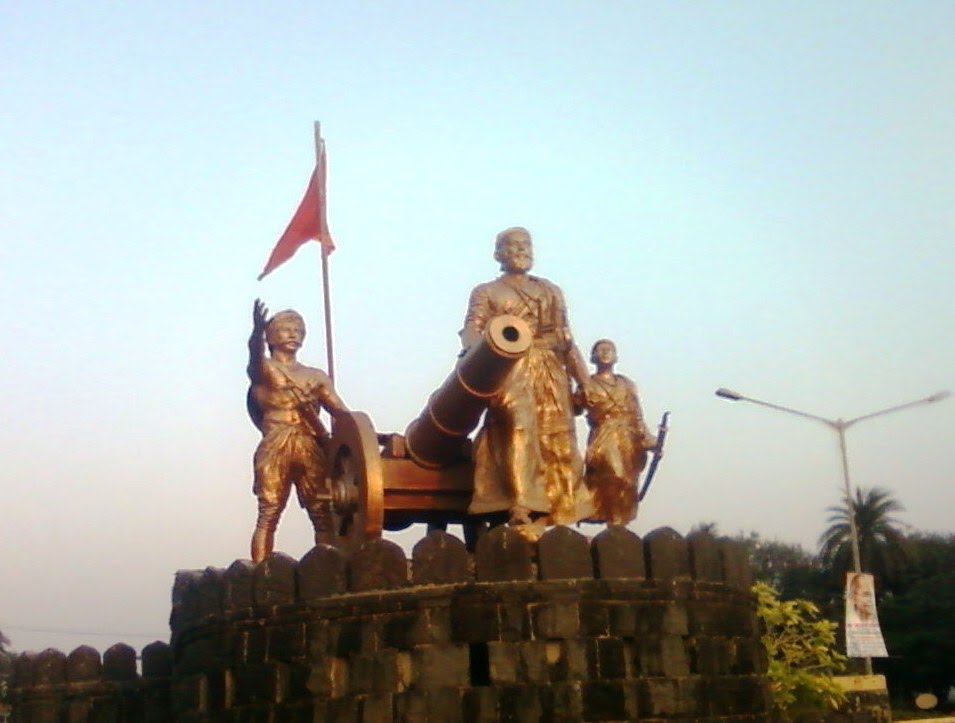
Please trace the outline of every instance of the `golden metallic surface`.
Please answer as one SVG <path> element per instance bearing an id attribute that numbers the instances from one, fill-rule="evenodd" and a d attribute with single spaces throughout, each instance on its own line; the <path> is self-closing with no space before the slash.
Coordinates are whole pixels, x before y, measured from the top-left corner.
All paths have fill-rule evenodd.
<path id="1" fill-rule="evenodd" d="M 570 379 L 585 387 L 589 382 L 581 354 L 573 342 L 562 292 L 555 284 L 529 274 L 533 260 L 532 238 L 526 229 L 514 227 L 498 234 L 494 256 L 504 272 L 499 278 L 476 287 L 471 293 L 461 338 L 466 349 L 474 345 L 494 318 L 509 313 L 528 324 L 533 340 L 527 355 L 518 360 L 489 404 L 485 422 L 475 444 L 474 494 L 469 511 L 474 514 L 508 510 L 513 523 L 528 523 L 535 513 L 549 515 L 553 523 L 562 524 L 590 515 L 590 497 L 583 483 L 583 465 L 577 447 Z"/>
<path id="2" fill-rule="evenodd" d="M 460 460 L 462 443 L 478 424 L 489 403 L 500 390 L 511 369 L 527 354 L 532 342 L 531 330 L 521 318 L 503 315 L 494 318 L 486 325 L 480 338 L 458 361 L 454 369 L 445 381 L 430 397 L 425 409 L 406 429 L 405 438 L 408 453 L 422 468 L 437 469 Z"/>
<path id="3" fill-rule="evenodd" d="M 325 432 L 318 415 L 320 406 L 335 415 L 348 410 L 335 392 L 330 378 L 322 370 L 301 364 L 296 357 L 305 337 L 305 325 L 301 316 L 292 310 L 281 311 L 267 320 L 268 310 L 259 299 L 253 305 L 253 329 L 249 341 L 249 360 L 248 373 L 251 384 L 248 397 L 249 414 L 263 436 L 254 454 L 254 492 L 258 500 L 258 514 L 251 544 L 251 555 L 254 562 L 262 561 L 272 550 L 278 522 L 294 485 L 300 505 L 307 511 L 314 527 L 316 544 L 333 542 L 330 515 L 330 497 L 325 480 L 328 466 L 324 449 Z M 267 343 L 270 355 L 264 354 Z"/>
<path id="4" fill-rule="evenodd" d="M 593 493 L 596 518 L 611 524 L 623 525 L 637 517 L 637 492 L 638 479 L 647 462 L 647 451 L 655 446 L 656 440 L 646 427 L 635 383 L 625 376 L 613 373 L 618 355 L 613 341 L 604 339 L 594 343 L 591 359 L 597 368 L 589 386 L 577 394 L 577 402 L 585 407 L 590 430 L 586 455 L 586 483 Z"/>
<path id="5" fill-rule="evenodd" d="M 377 435 L 369 417 L 364 412 L 344 412 L 336 416 L 334 432 L 331 442 L 329 482 L 332 500 L 332 512 L 334 544 L 350 551 L 356 551 L 365 540 L 381 537 L 384 521 L 384 497 L 385 477 Z"/>
<path id="6" fill-rule="evenodd" d="M 400 530 L 415 522 L 469 523 L 466 514 L 472 491 L 473 467 L 466 459 L 434 469 L 424 468 L 407 456 L 403 437 L 392 434 L 380 435 L 376 433 L 369 417 L 362 412 L 345 412 L 336 416 L 334 432 L 329 446 L 331 465 L 329 476 L 335 537 L 334 544 L 345 550 L 355 551 L 367 540 L 380 537 L 383 530 Z"/>

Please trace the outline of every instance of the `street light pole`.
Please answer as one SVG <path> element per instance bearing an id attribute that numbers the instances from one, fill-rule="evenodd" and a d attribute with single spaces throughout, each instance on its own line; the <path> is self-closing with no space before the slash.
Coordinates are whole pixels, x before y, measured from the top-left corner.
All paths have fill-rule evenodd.
<path id="1" fill-rule="evenodd" d="M 847 450 L 845 432 L 847 425 L 840 420 L 836 420 L 835 427 L 838 433 L 840 447 L 845 497 L 850 527 L 850 537 L 854 571 L 858 573 L 862 571 L 860 547 L 855 511 L 852 502 Z"/>
<path id="2" fill-rule="evenodd" d="M 862 572 L 859 538 L 851 491 L 847 449 L 845 433 L 848 428 L 861 421 L 919 405 L 938 402 L 951 396 L 951 392 L 946 390 L 938 392 L 927 397 L 880 410 L 848 420 L 837 419 L 833 420 L 798 410 L 749 397 L 727 388 L 720 388 L 714 393 L 719 397 L 733 401 L 745 401 L 820 422 L 833 429 L 837 432 L 840 448 L 845 497 L 850 529 L 850 538 L 854 569 L 856 573 Z M 865 658 L 866 670 L 867 674 L 872 674 L 871 659 Z"/>

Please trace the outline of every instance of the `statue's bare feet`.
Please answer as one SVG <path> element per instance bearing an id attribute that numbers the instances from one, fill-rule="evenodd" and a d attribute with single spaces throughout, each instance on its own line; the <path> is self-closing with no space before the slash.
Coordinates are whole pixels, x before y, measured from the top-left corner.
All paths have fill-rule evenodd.
<path id="1" fill-rule="evenodd" d="M 531 510 L 524 506 L 520 505 L 516 505 L 510 509 L 510 514 L 509 525 L 524 525 L 532 523 L 531 516 Z"/>

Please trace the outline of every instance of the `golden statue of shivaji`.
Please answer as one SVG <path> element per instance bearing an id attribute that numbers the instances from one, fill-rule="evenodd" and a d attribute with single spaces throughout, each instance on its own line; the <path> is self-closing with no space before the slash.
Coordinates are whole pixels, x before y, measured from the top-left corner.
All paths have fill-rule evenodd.
<path id="1" fill-rule="evenodd" d="M 299 503 L 307 512 L 314 528 L 316 544 L 334 542 L 330 516 L 331 500 L 326 486 L 327 462 L 322 442 L 328 435 L 319 418 L 319 409 L 323 408 L 333 415 L 348 410 L 335 391 L 331 379 L 324 371 L 300 363 L 296 357 L 305 337 L 304 319 L 291 309 L 279 312 L 267 320 L 268 309 L 257 299 L 253 308 L 253 329 L 249 341 L 249 360 L 248 373 L 251 385 L 247 399 L 250 416 L 263 435 L 254 455 L 254 492 L 258 500 L 258 515 L 251 543 L 251 555 L 254 562 L 261 562 L 273 549 L 275 531 L 294 485 Z M 270 355 L 264 355 L 267 343 Z"/>
<path id="2" fill-rule="evenodd" d="M 601 339 L 592 346 L 591 359 L 597 370 L 590 378 L 591 383 L 585 391 L 578 392 L 576 399 L 579 405 L 585 407 L 590 430 L 586 454 L 586 481 L 593 494 L 596 517 L 610 524 L 623 525 L 636 518 L 638 501 L 638 479 L 647 462 L 648 450 L 656 448 L 657 440 L 647 429 L 635 383 L 625 376 L 613 372 L 618 359 L 615 343 L 608 339 Z"/>
<path id="3" fill-rule="evenodd" d="M 474 490 L 469 512 L 475 514 L 509 510 L 511 523 L 528 523 L 535 517 L 550 516 L 550 522 L 561 524 L 587 517 L 591 513 L 590 499 L 583 481 L 583 464 L 577 447 L 571 379 L 583 387 L 589 384 L 584 361 L 571 336 L 564 299 L 559 287 L 547 280 L 529 274 L 533 261 L 532 238 L 526 228 L 512 227 L 497 235 L 494 257 L 501 265 L 503 275 L 472 290 L 461 336 L 465 349 L 475 343 L 490 320 L 503 313 L 518 316 L 528 324 L 534 339 L 529 353 L 515 364 L 497 395 L 492 398 L 474 449 Z"/>

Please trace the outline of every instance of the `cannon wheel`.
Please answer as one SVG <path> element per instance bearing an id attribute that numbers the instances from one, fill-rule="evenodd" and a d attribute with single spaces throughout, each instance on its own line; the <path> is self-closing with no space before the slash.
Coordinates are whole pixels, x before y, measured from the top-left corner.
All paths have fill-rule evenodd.
<path id="1" fill-rule="evenodd" d="M 331 444 L 329 483 L 332 501 L 333 530 L 339 547 L 349 551 L 357 550 L 365 540 L 381 537 L 384 514 L 384 481 L 380 451 L 376 433 L 368 416 L 362 412 L 347 412 L 334 417 Z"/>

